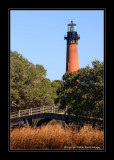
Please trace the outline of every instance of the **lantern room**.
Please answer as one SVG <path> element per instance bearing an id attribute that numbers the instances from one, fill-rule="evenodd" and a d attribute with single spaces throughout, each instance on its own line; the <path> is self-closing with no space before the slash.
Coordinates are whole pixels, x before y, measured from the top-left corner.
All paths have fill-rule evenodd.
<path id="1" fill-rule="evenodd" d="M 70 24 L 68 24 L 68 32 L 76 32 L 76 24 L 72 23 L 74 22 L 72 20 Z"/>

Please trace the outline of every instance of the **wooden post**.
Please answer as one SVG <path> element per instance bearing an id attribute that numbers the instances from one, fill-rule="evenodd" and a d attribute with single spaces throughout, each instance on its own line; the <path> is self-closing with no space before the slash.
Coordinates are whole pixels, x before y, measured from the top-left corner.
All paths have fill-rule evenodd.
<path id="1" fill-rule="evenodd" d="M 53 111 L 55 114 L 55 106 L 53 106 Z"/>
<path id="2" fill-rule="evenodd" d="M 32 114 L 32 106 L 31 108 L 31 116 Z"/>
<path id="3" fill-rule="evenodd" d="M 67 112 L 68 106 L 66 106 L 65 113 L 63 113 L 67 115 Z"/>
<path id="4" fill-rule="evenodd" d="M 44 108 L 42 105 L 42 113 L 44 113 L 43 107 Z"/>
<path id="5" fill-rule="evenodd" d="M 19 118 L 20 116 L 20 109 L 19 111 Z"/>
<path id="6" fill-rule="evenodd" d="M 40 109 L 40 113 L 43 113 L 43 107 L 41 105 Z"/>
<path id="7" fill-rule="evenodd" d="M 30 108 L 29 110 L 29 116 L 31 113 Z"/>
<path id="8" fill-rule="evenodd" d="M 52 114 L 53 112 L 53 105 L 52 107 Z"/>

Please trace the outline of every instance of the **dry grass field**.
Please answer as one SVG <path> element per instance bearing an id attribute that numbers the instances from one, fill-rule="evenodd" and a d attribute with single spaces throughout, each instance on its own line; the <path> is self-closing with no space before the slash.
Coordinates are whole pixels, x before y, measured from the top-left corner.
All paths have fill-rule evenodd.
<path id="1" fill-rule="evenodd" d="M 23 150 L 42 149 L 44 150 L 49 149 L 65 149 L 63 150 L 70 149 L 103 149 L 103 143 L 104 137 L 103 139 L 104 134 L 103 131 L 101 131 L 97 129 L 93 129 L 91 125 L 84 125 L 78 132 L 76 128 L 75 129 L 67 128 L 65 129 L 63 128 L 59 125 L 51 125 L 49 124 L 45 126 L 44 125 L 40 127 L 36 128 L 29 128 L 31 127 L 25 128 L 15 128 L 15 129 L 11 131 L 11 149 Z"/>

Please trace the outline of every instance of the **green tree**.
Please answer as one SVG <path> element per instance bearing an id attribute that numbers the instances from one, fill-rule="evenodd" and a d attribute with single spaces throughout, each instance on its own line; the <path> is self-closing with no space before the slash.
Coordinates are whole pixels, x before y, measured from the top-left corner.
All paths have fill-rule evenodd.
<path id="1" fill-rule="evenodd" d="M 58 95 L 57 92 L 61 87 L 63 83 L 63 81 L 61 80 L 54 80 L 51 84 L 52 90 L 52 94 L 53 92 L 52 96 L 54 100 L 54 104 L 57 105 L 59 104 L 57 100 Z"/>
<path id="2" fill-rule="evenodd" d="M 36 64 L 36 69 L 38 69 L 39 70 L 42 77 L 46 77 L 46 73 L 47 69 L 46 71 L 43 65 Z"/>
<path id="3" fill-rule="evenodd" d="M 63 76 L 63 83 L 62 87 L 58 90 L 58 97 L 57 99 L 60 103 L 60 107 L 63 109 L 67 107 L 69 116 L 70 115 L 74 115 L 77 117 L 86 117 L 90 118 L 91 117 L 98 118 L 102 118 L 103 116 L 103 86 L 104 82 L 103 75 L 103 63 L 98 61 L 93 61 L 92 63 L 93 67 L 91 68 L 88 66 L 79 70 L 78 72 L 70 73 L 65 73 Z"/>
<path id="4" fill-rule="evenodd" d="M 45 68 L 41 65 L 37 64 L 35 65 L 30 62 L 20 54 L 17 52 L 16 51 L 14 52 L 11 51 L 10 56 L 10 78 L 11 84 L 10 82 L 11 90 L 11 106 L 12 110 L 15 110 L 28 108 L 37 106 L 53 104 L 54 102 L 54 100 L 52 98 L 52 91 L 51 82 L 50 80 L 45 78 L 46 74 L 46 72 Z"/>

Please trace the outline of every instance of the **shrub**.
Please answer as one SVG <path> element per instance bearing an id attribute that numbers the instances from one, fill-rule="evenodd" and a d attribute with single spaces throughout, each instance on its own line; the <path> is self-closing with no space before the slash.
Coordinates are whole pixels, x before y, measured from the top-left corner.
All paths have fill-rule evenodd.
<path id="1" fill-rule="evenodd" d="M 17 128 L 12 131 L 11 132 L 11 149 L 52 149 L 69 149 L 74 147 L 76 148 L 80 146 L 81 147 L 89 147 L 93 146 L 94 147 L 98 147 L 99 149 L 103 149 L 103 131 L 100 131 L 96 129 L 92 129 L 90 126 L 88 129 L 88 126 L 84 127 L 78 132 L 75 130 L 73 130 L 70 128 L 63 129 L 60 125 L 49 125 L 49 124 L 45 126 L 41 126 L 40 128 L 29 128 L 31 127 L 25 128 Z"/>
<path id="2" fill-rule="evenodd" d="M 60 124 L 56 121 L 58 120 L 53 119 L 47 124 L 52 125 L 58 125 Z"/>

